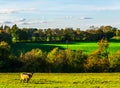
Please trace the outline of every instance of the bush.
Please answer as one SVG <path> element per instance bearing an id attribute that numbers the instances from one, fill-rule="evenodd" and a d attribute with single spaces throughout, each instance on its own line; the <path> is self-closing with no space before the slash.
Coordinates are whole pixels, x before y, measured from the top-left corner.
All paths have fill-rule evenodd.
<path id="1" fill-rule="evenodd" d="M 120 72 L 120 50 L 110 56 L 109 58 L 110 62 L 110 71 L 115 72 Z"/>
<path id="2" fill-rule="evenodd" d="M 104 72 L 108 71 L 109 67 L 109 63 L 108 59 L 105 59 L 94 56 L 89 56 L 87 59 L 85 64 L 84 65 L 85 67 L 85 71 L 88 72 Z"/>
<path id="3" fill-rule="evenodd" d="M 20 59 L 24 64 L 25 65 L 21 68 L 25 71 L 36 71 L 34 72 L 40 71 L 44 71 L 44 69 L 42 68 L 44 68 L 46 63 L 45 59 L 46 55 L 41 51 L 43 50 L 41 50 L 37 48 L 38 49 L 32 49 L 31 51 L 27 52 L 23 55 L 24 54 L 21 54 Z"/>

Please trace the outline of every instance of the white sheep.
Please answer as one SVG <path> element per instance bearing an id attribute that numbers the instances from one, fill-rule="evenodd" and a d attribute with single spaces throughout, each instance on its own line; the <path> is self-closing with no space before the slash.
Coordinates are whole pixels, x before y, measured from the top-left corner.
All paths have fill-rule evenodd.
<path id="1" fill-rule="evenodd" d="M 20 74 L 20 81 L 23 82 L 27 82 L 27 84 L 29 80 L 30 80 L 33 75 L 33 73 L 28 73 L 24 72 Z"/>

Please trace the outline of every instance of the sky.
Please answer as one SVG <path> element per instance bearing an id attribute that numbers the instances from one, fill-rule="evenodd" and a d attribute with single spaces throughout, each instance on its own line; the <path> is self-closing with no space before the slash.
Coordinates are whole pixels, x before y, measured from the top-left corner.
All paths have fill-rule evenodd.
<path id="1" fill-rule="evenodd" d="M 5 25 L 12 26 L 13 24 L 17 24 L 18 27 L 33 28 L 38 28 L 42 29 L 49 28 L 66 28 L 71 27 L 75 29 L 76 28 L 80 28 L 81 30 L 85 30 L 90 28 L 90 26 L 94 26 L 97 27 L 110 25 L 114 27 L 120 28 L 120 0 L 0 0 L 0 25 Z"/>

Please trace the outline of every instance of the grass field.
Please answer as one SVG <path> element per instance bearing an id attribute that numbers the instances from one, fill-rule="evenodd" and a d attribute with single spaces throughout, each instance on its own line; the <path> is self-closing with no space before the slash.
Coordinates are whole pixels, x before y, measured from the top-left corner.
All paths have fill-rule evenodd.
<path id="1" fill-rule="evenodd" d="M 19 79 L 19 73 L 0 73 L 0 88 L 120 88 L 120 73 L 69 73 L 71 74 L 65 73 L 34 73 L 34 74 L 31 80 L 27 83 L 21 83 Z"/>
<path id="2" fill-rule="evenodd" d="M 12 52 L 15 54 L 19 54 L 17 53 L 23 52 L 23 53 L 27 51 L 29 51 L 34 48 L 39 48 L 43 50 L 43 51 L 47 51 L 48 52 L 53 49 L 53 48 L 58 47 L 61 49 L 69 48 L 70 49 L 74 50 L 78 49 L 83 50 L 83 52 L 88 54 L 94 51 L 98 48 L 97 42 L 69 42 L 68 44 L 64 43 L 16 43 L 12 45 Z M 119 50 L 120 50 L 120 42 L 109 42 L 109 46 L 108 50 L 110 53 L 110 54 L 115 52 Z"/>

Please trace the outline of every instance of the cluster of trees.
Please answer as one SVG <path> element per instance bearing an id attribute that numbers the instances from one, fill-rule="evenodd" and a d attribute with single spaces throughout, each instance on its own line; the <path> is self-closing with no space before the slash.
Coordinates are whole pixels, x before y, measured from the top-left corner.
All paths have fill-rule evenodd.
<path id="1" fill-rule="evenodd" d="M 119 30 L 116 28 L 109 26 L 102 26 L 99 28 L 92 27 L 88 30 L 85 30 L 85 31 L 78 29 L 80 28 L 75 29 L 71 28 L 60 29 L 58 28 L 54 29 L 48 28 L 49 29 L 44 29 L 28 28 L 21 28 L 17 27 L 16 23 L 15 26 L 14 24 L 11 28 L 8 26 L 3 26 L 5 27 L 1 26 L 0 29 L 0 41 L 12 42 L 12 41 L 15 42 L 35 42 L 50 41 L 48 42 L 55 41 L 67 41 L 65 40 L 72 41 L 97 41 L 103 38 L 105 38 L 109 39 L 113 37 L 114 36 L 120 36 L 120 30 Z"/>
<path id="2" fill-rule="evenodd" d="M 117 29 L 110 26 L 102 26 L 99 28 L 92 27 L 88 30 L 83 31 L 78 28 L 78 29 L 69 28 L 61 29 L 55 28 L 57 29 L 52 29 L 50 28 L 46 29 L 26 28 L 18 28 L 16 24 L 11 27 L 7 26 L 1 26 L 0 29 L 0 72 L 5 72 L 12 71 L 10 72 L 16 71 L 23 71 L 42 72 L 109 72 L 120 71 L 120 51 L 117 52 L 110 56 L 107 49 L 109 45 L 107 40 L 108 40 L 114 36 L 120 36 L 120 30 Z M 47 42 L 56 41 L 61 41 L 59 42 L 66 41 L 99 41 L 98 43 L 99 47 L 97 50 L 90 54 L 89 55 L 85 54 L 80 50 L 73 51 L 69 49 L 62 50 L 58 48 L 55 48 L 49 52 L 44 52 L 40 49 L 32 49 L 32 50 L 25 53 L 21 53 L 17 56 L 13 55 L 11 51 L 11 46 L 12 42 Z"/>
<path id="3" fill-rule="evenodd" d="M 81 50 L 77 50 L 75 51 L 68 49 L 62 50 L 58 48 L 57 47 L 52 50 L 49 52 L 44 52 L 40 49 L 32 49 L 32 50 L 27 52 L 23 54 L 21 51 L 21 53 L 18 57 L 11 54 L 11 50 L 10 46 L 7 42 L 3 41 L 0 42 L 0 70 L 1 72 L 12 71 L 10 72 L 17 71 L 24 71 L 41 72 L 115 72 L 120 71 L 120 51 L 117 52 L 113 55 L 109 55 L 108 49 L 109 45 L 108 41 L 105 39 L 103 39 L 98 42 L 98 44 L 99 48 L 95 51 L 88 55 L 83 53 Z"/>

